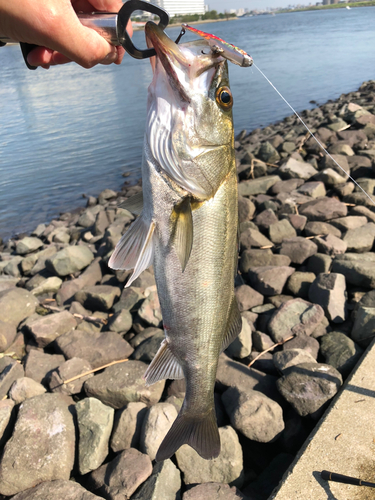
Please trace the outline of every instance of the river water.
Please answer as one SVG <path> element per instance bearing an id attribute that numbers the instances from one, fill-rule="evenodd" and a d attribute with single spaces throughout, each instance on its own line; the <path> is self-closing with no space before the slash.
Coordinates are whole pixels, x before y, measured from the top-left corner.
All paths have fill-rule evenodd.
<path id="1" fill-rule="evenodd" d="M 39 222 L 46 222 L 60 213 L 84 204 L 82 194 L 96 195 L 105 188 L 119 189 L 124 181 L 122 174 L 130 171 L 130 180 L 134 181 L 139 178 L 145 120 L 147 88 L 152 78 L 149 62 L 136 60 L 126 56 L 121 66 L 99 66 L 88 71 L 72 64 L 44 70 L 29 71 L 25 66 L 18 46 L 0 48 L 0 236 L 7 238 L 17 233 L 34 229 Z M 202 30 L 211 32 L 249 52 L 256 63 L 298 111 L 313 107 L 311 99 L 321 104 L 344 93 L 357 89 L 362 82 L 375 78 L 375 7 L 303 12 L 261 16 L 198 26 Z M 290 110 L 255 68 L 241 68 L 230 64 L 231 86 L 235 101 L 234 110 L 235 131 L 249 130 L 275 122 L 291 114 Z M 134 38 L 136 45 L 142 45 L 144 34 L 136 31 Z M 177 27 L 166 31 L 174 39 L 180 31 Z M 182 41 L 195 38 L 190 33 Z"/>

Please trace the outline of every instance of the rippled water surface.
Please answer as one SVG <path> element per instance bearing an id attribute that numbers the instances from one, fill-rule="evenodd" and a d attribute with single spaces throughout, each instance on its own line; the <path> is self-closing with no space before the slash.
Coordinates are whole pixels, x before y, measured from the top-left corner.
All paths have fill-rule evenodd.
<path id="1" fill-rule="evenodd" d="M 62 212 L 84 204 L 82 194 L 95 195 L 105 188 L 119 189 L 124 181 L 121 174 L 131 171 L 131 181 L 139 178 L 145 120 L 147 88 L 152 78 L 149 62 L 136 60 L 127 55 L 121 66 L 100 66 L 88 71 L 72 64 L 45 70 L 28 71 L 25 67 L 17 45 L 0 48 L 0 237 L 8 237 L 18 232 L 28 231 Z M 312 108 L 311 99 L 321 103 L 357 88 L 363 81 L 375 78 L 375 7 L 329 10 L 253 17 L 241 20 L 200 25 L 200 29 L 213 33 L 249 52 L 257 64 L 297 110 Z M 290 110 L 254 68 L 246 69 L 230 65 L 231 85 L 235 101 L 234 110 L 235 130 L 252 129 L 272 123 L 290 114 Z M 143 33 L 137 32 L 134 37 L 136 45 L 142 45 Z M 168 32 L 173 39 L 177 36 L 179 28 L 171 28 Z M 185 35 L 184 40 L 194 39 L 193 35 Z"/>

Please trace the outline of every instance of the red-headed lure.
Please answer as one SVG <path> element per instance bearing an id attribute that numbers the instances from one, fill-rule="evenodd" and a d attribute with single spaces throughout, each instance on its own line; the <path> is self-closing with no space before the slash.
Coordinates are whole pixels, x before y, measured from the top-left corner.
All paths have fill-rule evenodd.
<path id="1" fill-rule="evenodd" d="M 188 30 L 206 39 L 210 46 L 213 51 L 220 54 L 225 58 L 237 65 L 244 67 L 248 67 L 253 64 L 253 60 L 251 56 L 241 49 L 233 45 L 228 43 L 214 35 L 210 34 L 204 32 L 187 25 L 188 24 L 182 24 L 183 30 Z"/>

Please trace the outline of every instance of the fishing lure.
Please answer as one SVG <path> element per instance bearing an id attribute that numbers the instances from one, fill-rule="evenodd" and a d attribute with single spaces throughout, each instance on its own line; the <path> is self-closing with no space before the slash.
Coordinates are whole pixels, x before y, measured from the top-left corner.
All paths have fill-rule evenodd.
<path id="1" fill-rule="evenodd" d="M 202 31 L 192 27 L 186 24 L 182 24 L 182 31 L 181 35 L 185 33 L 185 30 L 189 30 L 189 31 L 202 37 L 207 40 L 213 52 L 220 54 L 227 59 L 233 63 L 242 67 L 249 67 L 253 64 L 253 60 L 251 56 L 241 49 L 233 45 L 226 42 L 220 38 L 216 36 Z"/>

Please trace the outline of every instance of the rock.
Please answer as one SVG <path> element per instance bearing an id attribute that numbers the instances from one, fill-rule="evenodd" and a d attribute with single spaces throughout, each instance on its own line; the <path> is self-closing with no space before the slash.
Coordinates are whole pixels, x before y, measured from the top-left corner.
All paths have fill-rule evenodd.
<path id="1" fill-rule="evenodd" d="M 62 284 L 63 283 L 61 279 L 57 277 L 50 277 L 46 279 L 41 283 L 41 284 L 32 289 L 32 293 L 35 295 L 40 295 L 50 293 L 56 293 L 60 288 Z"/>
<path id="2" fill-rule="evenodd" d="M 247 197 L 258 194 L 265 193 L 277 182 L 281 180 L 278 175 L 272 175 L 270 176 L 260 177 L 256 179 L 252 179 L 240 182 L 238 186 L 238 193 L 240 196 Z"/>
<path id="3" fill-rule="evenodd" d="M 0 493 L 6 496 L 15 494 L 37 485 L 42 482 L 61 479 L 68 480 L 74 464 L 75 442 L 75 432 L 72 415 L 69 410 L 70 400 L 63 396 L 55 394 L 43 394 L 24 401 L 20 407 L 14 431 L 12 436 L 5 446 L 0 466 Z"/>
<path id="4" fill-rule="evenodd" d="M 6 322 L 0 320 L 0 353 L 6 351 L 8 347 L 12 344 L 15 339 L 17 334 L 17 330 L 15 325 L 10 323 L 6 323 Z"/>
<path id="5" fill-rule="evenodd" d="M 144 298 L 143 294 L 138 290 L 133 287 L 123 289 L 119 300 L 112 308 L 112 309 L 115 314 L 121 310 L 132 311 L 138 309 L 137 305 L 138 306 Z"/>
<path id="6" fill-rule="evenodd" d="M 270 163 L 276 163 L 279 161 L 280 157 L 279 153 L 277 151 L 272 145 L 270 142 L 266 141 L 266 142 L 262 143 L 259 150 L 257 157 L 262 161 Z"/>
<path id="7" fill-rule="evenodd" d="M 245 392 L 253 389 L 262 393 L 274 400 L 280 399 L 275 387 L 276 377 L 264 373 L 253 368 L 249 368 L 243 364 L 232 360 L 223 353 L 219 357 L 216 381 L 216 388 L 221 392 L 223 392 L 230 387 L 234 387 L 241 391 Z"/>
<path id="8" fill-rule="evenodd" d="M 314 357 L 310 353 L 303 349 L 290 349 L 277 352 L 273 354 L 273 361 L 276 367 L 281 373 L 288 368 L 298 365 L 302 363 L 315 363 L 316 361 Z"/>
<path id="9" fill-rule="evenodd" d="M 262 352 L 274 345 L 274 343 L 270 336 L 262 332 L 258 331 L 254 331 L 252 334 L 252 338 L 253 348 L 258 352 Z"/>
<path id="10" fill-rule="evenodd" d="M 273 266 L 289 266 L 290 262 L 290 258 L 286 256 L 274 255 L 270 249 L 249 249 L 251 250 L 246 250 L 242 253 L 240 261 L 240 269 L 242 274 L 247 273 L 250 269 L 254 267 Z"/>
<path id="11" fill-rule="evenodd" d="M 342 333 L 338 332 L 330 332 L 322 337 L 320 350 L 325 359 L 325 362 L 338 370 L 343 376 L 347 376 L 351 371 L 359 360 L 364 351 L 348 337 Z"/>
<path id="12" fill-rule="evenodd" d="M 134 337 L 129 341 L 132 347 L 136 348 L 146 340 L 152 337 L 157 334 L 163 334 L 164 336 L 164 330 L 158 328 L 152 327 L 148 327 L 143 330 Z M 160 335 L 159 338 L 161 338 Z"/>
<path id="13" fill-rule="evenodd" d="M 31 293 L 24 289 L 20 288 L 11 288 L 0 292 L 0 301 L 1 321 L 16 326 L 22 321 L 34 313 L 39 302 Z"/>
<path id="14" fill-rule="evenodd" d="M 328 365 L 320 363 L 303 363 L 296 366 L 286 369 L 282 378 L 277 381 L 277 386 L 280 392 L 283 396 L 293 407 L 300 416 L 304 416 L 309 415 L 315 418 L 320 416 L 326 402 L 330 400 L 337 392 L 342 383 L 342 378 L 339 372 L 334 368 Z"/>
<path id="15" fill-rule="evenodd" d="M 324 221 L 340 217 L 345 217 L 347 214 L 347 206 L 334 198 L 323 197 L 303 204 L 299 207 L 299 214 L 307 217 L 309 221 Z"/>
<path id="16" fill-rule="evenodd" d="M 282 242 L 280 250 L 280 254 L 286 255 L 290 258 L 292 263 L 297 264 L 303 264 L 305 261 L 307 259 L 318 252 L 318 246 L 310 240 L 297 236 L 297 237 L 286 239 Z"/>
<path id="17" fill-rule="evenodd" d="M 306 236 L 319 236 L 319 237 L 330 234 L 336 236 L 337 238 L 341 238 L 341 231 L 334 226 L 329 223 L 324 222 L 320 221 L 311 221 L 306 224 L 305 228 L 305 232 Z"/>
<path id="18" fill-rule="evenodd" d="M 36 381 L 45 385 L 50 375 L 50 372 L 66 361 L 63 355 L 53 354 L 49 354 L 36 350 L 32 350 L 27 354 L 24 365 L 25 369 L 25 376 L 31 378 Z"/>
<path id="19" fill-rule="evenodd" d="M 109 319 L 107 326 L 110 331 L 117 332 L 125 333 L 129 331 L 132 325 L 132 316 L 128 310 L 124 309 L 120 309 L 117 313 L 113 314 Z"/>
<path id="20" fill-rule="evenodd" d="M 157 332 L 149 338 L 145 340 L 138 346 L 133 354 L 132 358 L 138 360 L 147 362 L 151 362 L 160 348 L 161 343 L 165 338 L 164 332 L 158 329 L 158 332 Z"/>
<path id="21" fill-rule="evenodd" d="M 328 274 L 319 274 L 310 288 L 309 293 L 309 300 L 314 303 L 320 305 L 323 309 L 329 320 L 338 323 L 345 321 L 346 303 L 346 298 L 345 294 L 346 288 L 345 275 L 334 273 Z"/>
<path id="22" fill-rule="evenodd" d="M 311 272 L 305 272 L 295 271 L 289 278 L 286 287 L 286 292 L 298 297 L 307 298 L 311 284 L 316 278 L 315 274 Z"/>
<path id="23" fill-rule="evenodd" d="M 93 310 L 106 311 L 110 310 L 116 298 L 121 295 L 121 291 L 118 287 L 107 285 L 98 285 L 86 287 L 79 291 L 74 294 L 74 299 L 83 305 L 86 309 Z"/>
<path id="24" fill-rule="evenodd" d="M 249 286 L 247 285 L 242 285 L 235 288 L 235 293 L 240 312 L 246 311 L 250 309 L 255 306 L 263 304 L 264 299 L 263 295 L 258 292 Z"/>
<path id="25" fill-rule="evenodd" d="M 143 422 L 140 439 L 140 450 L 148 455 L 152 461 L 154 459 L 161 443 L 171 427 L 177 416 L 177 410 L 171 403 L 158 403 L 149 408 L 143 420 Z"/>
<path id="26" fill-rule="evenodd" d="M 140 439 L 143 422 L 145 416 L 148 410 L 146 405 L 141 402 L 131 402 L 125 407 L 116 411 L 115 413 L 113 429 L 110 444 L 112 451 L 116 453 L 116 452 L 131 448 L 138 448 Z"/>
<path id="27" fill-rule="evenodd" d="M 310 163 L 299 161 L 291 157 L 287 161 L 284 165 L 281 166 L 278 170 L 282 178 L 287 179 L 296 178 L 300 179 L 307 180 L 314 176 L 318 172 Z"/>
<path id="28" fill-rule="evenodd" d="M 87 360 L 91 364 L 93 368 L 97 368 L 114 361 L 127 359 L 133 352 L 132 348 L 121 336 L 114 332 L 100 332 L 94 331 L 88 332 L 77 329 L 59 337 L 56 341 L 56 346 L 64 355 L 68 360 L 77 357 Z"/>
<path id="29" fill-rule="evenodd" d="M 304 183 L 303 179 L 293 178 L 290 179 L 281 181 L 275 183 L 269 190 L 269 191 L 272 195 L 276 195 L 280 193 L 289 193 L 295 190 L 299 187 Z"/>
<path id="30" fill-rule="evenodd" d="M 336 155 L 353 156 L 355 154 L 353 150 L 349 145 L 344 142 L 337 142 L 329 147 L 329 152 L 332 156 L 332 154 Z"/>
<path id="31" fill-rule="evenodd" d="M 249 269 L 247 274 L 247 278 L 251 286 L 260 293 L 267 296 L 272 295 L 277 295 L 281 293 L 287 280 L 295 270 L 294 268 L 286 266 L 262 266 Z"/>
<path id="32" fill-rule="evenodd" d="M 57 249 L 56 245 L 50 245 L 43 250 L 39 251 L 36 255 L 37 259 L 35 264 L 31 269 L 25 269 L 29 274 L 33 276 L 42 272 L 46 272 L 46 260 L 52 256 L 57 253 Z M 20 267 L 26 266 L 24 267 L 28 267 L 27 265 L 30 259 L 34 259 L 33 255 L 28 255 L 24 260 Z"/>
<path id="33" fill-rule="evenodd" d="M 69 246 L 58 252 L 46 260 L 46 266 L 49 271 L 60 276 L 67 276 L 83 269 L 89 265 L 94 260 L 94 256 L 89 248 L 84 245 L 79 245 L 75 246 Z"/>
<path id="34" fill-rule="evenodd" d="M 286 350 L 297 349 L 301 349 L 310 354 L 316 361 L 317 359 L 320 346 L 318 341 L 310 336 L 303 334 L 296 336 L 288 342 L 284 343 L 282 349 L 286 351 Z M 318 325 L 319 326 L 322 324 Z M 314 331 L 315 332 L 316 328 Z"/>
<path id="35" fill-rule="evenodd" d="M 15 360 L 7 356 L 0 358 L 0 401 L 4 399 L 12 385 L 17 379 L 24 377 L 24 370 L 21 364 Z"/>
<path id="36" fill-rule="evenodd" d="M 272 242 L 256 229 L 249 228 L 241 232 L 240 237 L 240 245 L 242 250 L 246 249 L 266 247 L 271 247 L 273 246 Z"/>
<path id="37" fill-rule="evenodd" d="M 14 277 L 20 277 L 21 275 L 20 269 L 23 258 L 24 257 L 18 256 L 17 257 L 11 258 L 6 264 L 3 268 L 4 275 L 5 274 Z"/>
<path id="38" fill-rule="evenodd" d="M 16 253 L 19 255 L 25 255 L 29 253 L 33 252 L 37 250 L 43 246 L 43 242 L 39 238 L 33 237 L 24 237 L 24 238 L 18 241 L 16 245 Z"/>
<path id="39" fill-rule="evenodd" d="M 214 482 L 216 483 L 204 483 L 194 487 L 190 489 L 184 493 L 182 499 L 185 500 L 204 500 L 208 499 L 213 500 L 246 500 L 240 491 L 235 487 L 231 487 L 227 484 Z"/>
<path id="40" fill-rule="evenodd" d="M 86 398 L 76 403 L 75 407 L 77 416 L 79 435 L 78 462 L 80 475 L 86 474 L 91 471 L 97 469 L 103 462 L 108 455 L 109 447 L 109 440 L 113 426 L 114 410 L 103 404 L 96 398 Z"/>
<path id="41" fill-rule="evenodd" d="M 3 449 L 4 445 L 11 435 L 14 425 L 13 418 L 15 413 L 14 408 L 15 404 L 13 400 L 9 399 L 4 400 L 0 401 L 0 449 Z"/>
<path id="42" fill-rule="evenodd" d="M 90 489 L 94 489 L 100 496 L 110 500 L 114 500 L 129 499 L 141 484 L 145 482 L 152 472 L 152 466 L 150 458 L 146 455 L 141 453 L 135 449 L 131 448 L 121 452 L 110 462 L 101 466 L 100 468 L 90 474 Z"/>
<path id="43" fill-rule="evenodd" d="M 209 483 L 213 482 L 228 483 L 240 487 L 243 482 L 243 458 L 242 449 L 236 433 L 232 427 L 228 426 L 219 428 L 221 444 L 221 453 L 217 458 L 210 460 L 206 460 L 200 457 L 197 452 L 187 445 L 183 445 L 176 453 L 176 457 L 179 468 L 184 475 L 184 482 L 186 485 L 200 483 Z"/>
<path id="44" fill-rule="evenodd" d="M 225 409 L 230 418 L 231 425 L 248 438 L 254 441 L 265 443 L 275 440 L 284 429 L 283 413 L 280 405 L 263 394 L 258 391 L 250 390 L 246 391 L 240 391 L 235 388 L 229 388 L 221 396 Z"/>
<path id="45" fill-rule="evenodd" d="M 253 218 L 256 208 L 253 202 L 249 200 L 249 199 L 242 196 L 239 196 L 238 203 L 238 207 L 239 223 L 250 220 Z"/>
<path id="46" fill-rule="evenodd" d="M 268 230 L 271 224 L 277 223 L 278 219 L 274 211 L 270 209 L 266 209 L 261 212 L 255 217 L 254 222 L 261 230 Z"/>
<path id="47" fill-rule="evenodd" d="M 296 230 L 294 228 L 287 219 L 283 219 L 269 226 L 269 237 L 272 242 L 276 244 L 280 244 L 285 239 L 292 238 L 297 236 Z"/>
<path id="48" fill-rule="evenodd" d="M 61 311 L 63 312 L 50 314 L 39 318 L 27 323 L 27 329 L 33 337 L 37 345 L 42 348 L 54 341 L 58 337 L 75 329 L 77 325 L 77 322 L 73 315 L 66 311 Z"/>
<path id="49" fill-rule="evenodd" d="M 346 231 L 358 228 L 363 226 L 367 224 L 368 221 L 366 216 L 362 216 L 348 215 L 350 216 L 335 219 L 331 221 L 331 224 L 336 227 L 341 231 L 345 232 Z"/>
<path id="50" fill-rule="evenodd" d="M 133 496 L 132 500 L 180 500 L 181 480 L 180 473 L 171 460 L 168 459 L 159 463 L 154 466 L 152 474 L 142 486 L 138 493 Z"/>
<path id="51" fill-rule="evenodd" d="M 156 291 L 152 291 L 149 295 L 143 302 L 141 306 L 138 311 L 138 315 L 147 323 L 152 326 L 158 327 L 162 320 L 162 316 L 161 312 L 159 299 Z"/>
<path id="52" fill-rule="evenodd" d="M 375 288 L 375 255 L 371 253 L 355 254 L 357 253 L 347 253 L 344 255 L 337 255 L 332 264 L 332 272 L 336 273 L 340 273 L 344 275 L 347 282 L 352 285 L 370 288 Z"/>
<path id="53" fill-rule="evenodd" d="M 312 182 L 308 182 L 302 185 L 297 191 L 302 194 L 313 198 L 317 198 L 322 197 L 326 195 L 326 190 L 323 182 L 319 181 L 316 181 Z"/>
<path id="54" fill-rule="evenodd" d="M 250 355 L 252 346 L 252 331 L 250 326 L 246 319 L 242 317 L 242 327 L 241 331 L 237 337 L 228 347 L 226 351 L 229 356 L 237 358 L 242 359 Z"/>
<path id="55" fill-rule="evenodd" d="M 347 244 L 347 248 L 348 252 L 355 252 L 360 253 L 367 252 L 371 250 L 374 242 L 375 236 L 375 224 L 371 222 L 361 227 L 353 229 L 349 229 L 343 237 L 343 241 Z"/>
<path id="56" fill-rule="evenodd" d="M 344 181 L 343 176 L 338 173 L 337 171 L 332 168 L 325 168 L 325 169 L 319 172 L 314 178 L 318 181 L 322 182 L 323 183 L 327 186 L 336 186 L 341 185 Z"/>
<path id="57" fill-rule="evenodd" d="M 28 489 L 14 496 L 13 499 L 18 500 L 45 500 L 50 499 L 79 500 L 100 500 L 101 497 L 96 496 L 85 489 L 80 485 L 74 481 L 62 480 L 57 480 L 51 481 L 44 482 L 31 489 Z"/>
<path id="58" fill-rule="evenodd" d="M 87 396 L 91 397 L 96 397 L 104 403 L 116 409 L 122 408 L 126 404 L 130 402 L 137 402 L 141 401 L 150 405 L 155 404 L 160 400 L 165 384 L 164 380 L 159 381 L 151 386 L 146 386 L 143 378 L 147 365 L 140 361 L 127 361 L 129 362 L 114 365 L 107 368 L 101 373 L 90 379 L 85 382 L 84 387 Z"/>
<path id="59" fill-rule="evenodd" d="M 16 404 L 20 404 L 25 400 L 32 397 L 37 396 L 46 392 L 46 390 L 44 386 L 30 378 L 26 377 L 21 377 L 14 381 L 9 391 L 9 396 Z"/>
<path id="60" fill-rule="evenodd" d="M 354 323 L 351 333 L 351 338 L 361 346 L 366 347 L 370 344 L 374 337 L 375 323 L 375 307 L 368 307 L 360 304 L 356 312 Z M 0 377 L 1 380 L 1 374 Z"/>
<path id="61" fill-rule="evenodd" d="M 85 210 L 80 216 L 77 222 L 78 225 L 83 227 L 88 228 L 94 225 L 96 218 L 92 210 Z"/>
<path id="62" fill-rule="evenodd" d="M 268 324 L 268 329 L 272 338 L 276 343 L 283 341 L 292 335 L 308 335 L 312 333 L 316 327 L 322 320 L 324 316 L 324 311 L 319 305 L 310 303 L 302 299 L 298 298 L 284 303 L 280 307 L 273 315 Z"/>
<path id="63" fill-rule="evenodd" d="M 324 254 L 318 253 L 308 259 L 307 269 L 309 272 L 313 272 L 316 276 L 320 273 L 326 273 L 330 270 L 332 262 L 332 260 L 330 256 Z"/>
<path id="64" fill-rule="evenodd" d="M 345 253 L 347 249 L 347 243 L 339 238 L 331 234 L 322 237 L 318 237 L 314 238 L 314 242 L 315 242 L 318 248 L 319 252 L 327 254 L 331 256 L 339 255 Z"/>
<path id="65" fill-rule="evenodd" d="M 93 370 L 91 364 L 87 361 L 78 357 L 74 357 L 61 364 L 59 367 L 51 372 L 49 382 L 49 387 L 52 392 L 57 392 L 69 395 L 79 394 L 85 381 L 94 376 L 93 372 L 83 376 L 86 372 Z M 79 375 L 81 375 L 80 377 L 68 383 L 65 382 Z"/>

